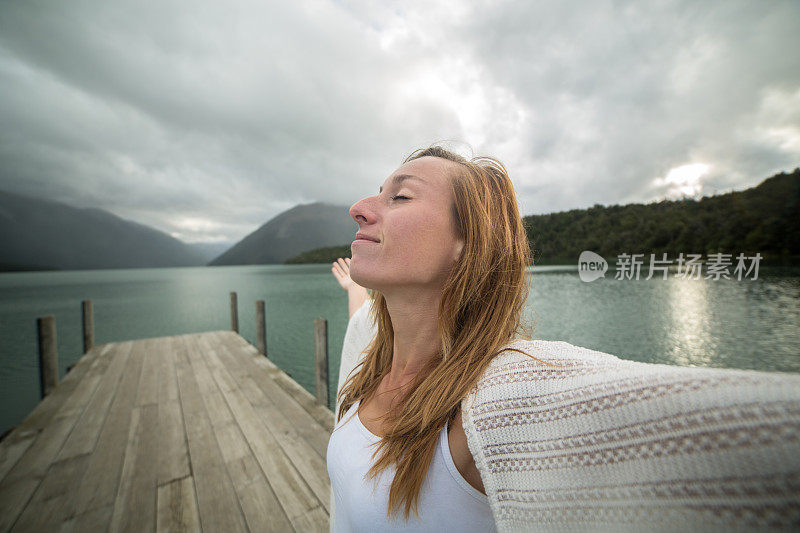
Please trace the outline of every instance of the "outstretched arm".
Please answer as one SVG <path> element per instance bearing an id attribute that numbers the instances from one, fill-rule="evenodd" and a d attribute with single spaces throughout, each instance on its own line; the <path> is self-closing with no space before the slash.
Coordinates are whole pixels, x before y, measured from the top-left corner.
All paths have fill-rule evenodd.
<path id="1" fill-rule="evenodd" d="M 348 293 L 348 300 L 349 318 L 363 305 L 368 296 L 367 290 L 363 287 L 355 283 L 351 278 L 349 273 L 350 269 L 350 258 L 338 258 L 337 261 L 332 263 L 332 272 L 342 288 Z"/>

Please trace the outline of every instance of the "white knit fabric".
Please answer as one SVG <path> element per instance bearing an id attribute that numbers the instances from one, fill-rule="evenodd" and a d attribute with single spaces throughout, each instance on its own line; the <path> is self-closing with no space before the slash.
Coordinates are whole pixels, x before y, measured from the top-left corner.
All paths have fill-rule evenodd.
<path id="1" fill-rule="evenodd" d="M 739 531 L 800 529 L 800 375 L 746 370 L 684 367 L 636 362 L 563 342 L 516 340 L 508 346 L 559 366 L 549 366 L 518 352 L 506 351 L 494 358 L 474 389 L 462 402 L 463 423 L 469 447 L 482 478 L 498 531 Z M 345 341 L 339 388 L 374 334 L 366 302 L 351 319 Z"/>

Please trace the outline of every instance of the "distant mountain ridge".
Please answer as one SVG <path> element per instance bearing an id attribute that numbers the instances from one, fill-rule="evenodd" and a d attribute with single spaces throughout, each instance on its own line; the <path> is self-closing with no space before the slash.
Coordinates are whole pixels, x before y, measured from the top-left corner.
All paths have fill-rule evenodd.
<path id="1" fill-rule="evenodd" d="M 220 256 L 209 262 L 209 266 L 261 264 L 280 264 L 289 258 L 311 249 L 339 244 L 352 241 L 358 228 L 357 223 L 350 217 L 348 207 L 315 202 L 296 206 L 279 214 L 248 235 Z"/>
<path id="2" fill-rule="evenodd" d="M 95 208 L 77 208 L 58 202 L 40 199 L 0 190 L 0 265 L 3 270 L 18 270 L 48 268 L 68 270 L 119 268 L 148 268 L 203 265 L 206 260 L 194 247 L 153 228 L 121 218 L 104 210 Z"/>
<path id="3" fill-rule="evenodd" d="M 204 264 L 212 260 L 231 248 L 236 243 L 232 242 L 219 242 L 216 241 L 212 242 L 199 242 L 189 243 L 193 248 L 199 252 L 204 259 Z"/>
<path id="4" fill-rule="evenodd" d="M 591 250 L 610 261 L 621 253 L 643 253 L 647 262 L 651 253 L 659 260 L 665 252 L 669 260 L 676 260 L 680 253 L 706 255 L 713 253 L 745 254 L 750 257 L 760 252 L 765 264 L 794 264 L 800 253 L 800 167 L 789 173 L 782 172 L 767 178 L 755 187 L 700 199 L 666 200 L 654 203 L 605 206 L 598 204 L 590 208 L 522 217 L 534 255 L 534 264 L 576 264 L 581 251 Z"/>
<path id="5" fill-rule="evenodd" d="M 346 207 L 318 202 L 296 206 L 275 216 L 237 243 L 185 243 L 165 233 L 96 208 L 78 208 L 0 190 L 0 271 L 17 270 L 135 268 L 183 266 L 202 266 L 326 262 L 345 255 L 358 227 Z M 603 206 L 522 217 L 536 264 L 568 264 L 576 262 L 581 250 L 591 250 L 608 259 L 622 253 L 667 253 L 672 260 L 680 253 L 761 253 L 763 257 L 776 258 L 785 263 L 800 254 L 800 172 L 799 168 L 790 173 L 781 172 L 748 189 L 709 197 L 652 203 Z"/>

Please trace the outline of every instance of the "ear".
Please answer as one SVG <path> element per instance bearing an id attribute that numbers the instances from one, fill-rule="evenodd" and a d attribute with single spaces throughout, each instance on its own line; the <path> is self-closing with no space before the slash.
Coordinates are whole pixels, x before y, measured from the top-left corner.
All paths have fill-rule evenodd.
<path id="1" fill-rule="evenodd" d="M 465 244 L 463 240 L 458 240 L 454 249 L 453 261 L 456 262 L 459 260 Z"/>

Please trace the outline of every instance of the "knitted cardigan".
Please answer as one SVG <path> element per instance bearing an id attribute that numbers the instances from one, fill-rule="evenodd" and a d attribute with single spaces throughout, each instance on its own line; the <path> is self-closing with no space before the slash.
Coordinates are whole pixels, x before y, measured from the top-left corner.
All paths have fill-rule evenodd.
<path id="1" fill-rule="evenodd" d="M 470 394 L 462 402 L 463 425 L 469 447 L 483 482 L 498 531 L 744 531 L 800 528 L 800 375 L 761 371 L 689 367 L 635 362 L 563 342 L 517 340 L 508 345 L 557 366 L 549 366 L 516 351 L 505 351 L 495 357 Z M 367 301 L 350 319 L 344 343 L 339 374 L 339 390 L 375 333 Z M 331 525 L 336 518 L 331 496 Z"/>

